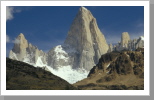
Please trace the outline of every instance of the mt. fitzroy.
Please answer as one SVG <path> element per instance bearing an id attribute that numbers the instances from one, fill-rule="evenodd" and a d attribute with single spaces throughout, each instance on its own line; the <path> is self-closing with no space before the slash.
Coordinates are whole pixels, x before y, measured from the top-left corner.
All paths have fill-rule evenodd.
<path id="1" fill-rule="evenodd" d="M 51 50 L 48 54 L 48 64 L 53 67 L 58 66 L 71 65 L 73 69 L 79 68 L 83 68 L 89 71 L 98 61 L 102 54 L 105 54 L 108 50 L 108 44 L 107 44 L 104 36 L 99 29 L 97 25 L 96 19 L 93 16 L 90 11 L 83 7 L 81 7 L 74 20 L 71 26 L 66 39 L 63 46 L 58 46 L 54 49 Z M 56 57 L 60 60 L 58 62 L 55 56 L 52 56 L 56 54 L 56 53 L 59 54 L 59 57 Z M 54 59 L 54 62 L 51 62 L 51 59 Z M 62 51 L 57 51 L 60 49 Z M 55 64 L 56 63 L 58 64 Z"/>
<path id="2" fill-rule="evenodd" d="M 107 52 L 109 48 L 104 36 L 101 32 L 97 25 L 96 19 L 93 16 L 90 11 L 85 8 L 86 7 L 81 7 L 78 12 L 71 26 L 66 39 L 63 45 L 59 45 L 50 50 L 48 53 L 45 53 L 41 50 L 29 43 L 28 42 L 25 38 L 23 34 L 21 34 L 16 38 L 17 42 L 15 42 L 13 49 L 10 51 L 9 58 L 21 61 L 26 62 L 33 65 L 42 67 L 43 66 L 50 66 L 50 68 L 57 69 L 62 68 L 66 66 L 70 66 L 73 70 L 83 69 L 89 72 L 92 67 L 96 64 L 97 64 L 101 55 L 107 53 Z"/>

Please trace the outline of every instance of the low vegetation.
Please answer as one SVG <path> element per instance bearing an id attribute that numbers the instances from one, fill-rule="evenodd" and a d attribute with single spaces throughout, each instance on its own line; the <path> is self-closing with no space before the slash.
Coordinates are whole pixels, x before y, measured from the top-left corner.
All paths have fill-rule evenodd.
<path id="1" fill-rule="evenodd" d="M 37 67 L 37 68 L 30 65 L 26 63 L 14 60 L 7 58 L 6 59 L 6 89 L 9 90 L 72 90 L 77 89 L 67 82 L 59 77 L 52 74 L 52 73 L 45 70 L 41 68 Z"/>

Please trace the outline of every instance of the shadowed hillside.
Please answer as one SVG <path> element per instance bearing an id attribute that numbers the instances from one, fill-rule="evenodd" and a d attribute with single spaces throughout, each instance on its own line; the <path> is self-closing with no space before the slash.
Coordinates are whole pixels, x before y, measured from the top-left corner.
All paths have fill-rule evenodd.
<path id="1" fill-rule="evenodd" d="M 6 59 L 6 89 L 9 90 L 72 90 L 77 89 L 64 80 L 43 69 L 42 68 L 38 68 L 34 67 L 33 66 L 26 63 L 14 60 L 7 58 Z"/>
<path id="2" fill-rule="evenodd" d="M 143 90 L 144 88 L 144 48 L 140 48 L 135 51 L 126 51 L 126 50 L 119 52 L 113 52 L 102 55 L 100 59 L 99 60 L 98 64 L 91 69 L 89 74 L 88 77 L 88 78 L 81 80 L 73 85 L 81 89 L 85 90 Z"/>

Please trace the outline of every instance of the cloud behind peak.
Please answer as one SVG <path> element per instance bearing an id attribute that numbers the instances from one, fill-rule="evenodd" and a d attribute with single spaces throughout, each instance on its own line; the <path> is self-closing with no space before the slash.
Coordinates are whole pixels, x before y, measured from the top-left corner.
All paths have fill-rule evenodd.
<path id="1" fill-rule="evenodd" d="M 13 7 L 11 7 L 7 6 L 6 9 L 6 21 L 13 19 L 13 15 L 14 11 L 13 12 Z"/>

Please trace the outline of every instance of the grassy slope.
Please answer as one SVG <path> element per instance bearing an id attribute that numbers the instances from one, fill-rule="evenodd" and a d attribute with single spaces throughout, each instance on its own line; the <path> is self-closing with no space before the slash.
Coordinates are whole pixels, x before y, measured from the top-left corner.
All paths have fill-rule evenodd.
<path id="1" fill-rule="evenodd" d="M 14 60 L 7 58 L 6 59 L 6 89 L 9 90 L 72 90 L 77 89 L 64 80 L 56 76 L 49 72 L 44 70 L 41 68 L 37 68 L 30 65 L 26 63 Z"/>

